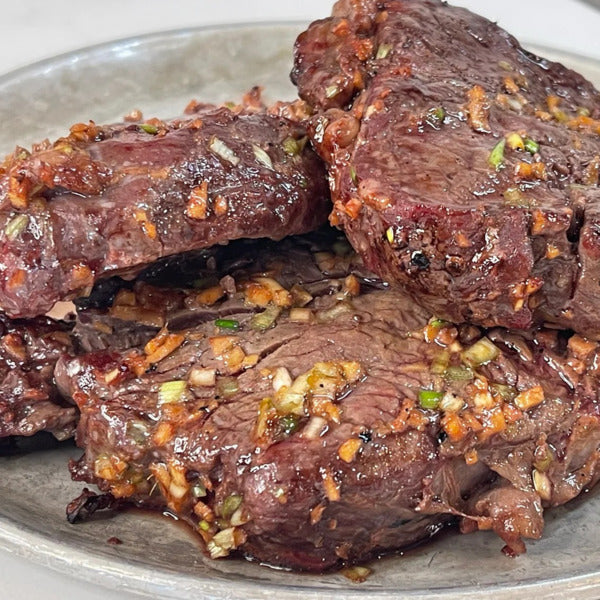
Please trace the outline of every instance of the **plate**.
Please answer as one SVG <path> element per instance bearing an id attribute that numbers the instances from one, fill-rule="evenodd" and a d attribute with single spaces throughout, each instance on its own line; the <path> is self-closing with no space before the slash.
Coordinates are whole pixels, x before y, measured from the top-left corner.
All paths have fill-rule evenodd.
<path id="1" fill-rule="evenodd" d="M 600 597 L 600 491 L 548 513 L 544 539 L 528 544 L 528 554 L 512 560 L 500 554 L 501 542 L 493 534 L 447 535 L 402 556 L 389 557 L 373 563 L 373 575 L 363 584 L 357 586 L 338 574 L 317 576 L 286 573 L 243 561 L 208 561 L 202 557 L 197 540 L 176 522 L 134 511 L 73 526 L 65 520 L 65 505 L 81 491 L 81 485 L 70 481 L 66 466 L 68 459 L 80 453 L 70 446 L 0 460 L 0 548 L 85 581 L 117 590 L 168 599 L 244 600 L 276 597 L 280 600 L 394 598 L 461 600 L 493 594 L 495 600 L 530 598 L 590 599 Z M 292 98 L 295 92 L 288 79 L 293 41 L 303 24 L 269 24 L 171 32 L 102 45 L 39 63 L 0 78 L 0 151 L 63 134 L 71 123 L 92 119 L 100 123 L 116 121 L 136 107 L 147 116 L 176 117 L 191 98 L 213 101 L 235 99 L 257 82 L 265 86 L 269 98 Z M 600 84 L 600 64 L 572 55 L 533 48 L 545 56 L 561 60 Z M 114 535 L 124 543 L 115 546 L 106 542 Z"/>

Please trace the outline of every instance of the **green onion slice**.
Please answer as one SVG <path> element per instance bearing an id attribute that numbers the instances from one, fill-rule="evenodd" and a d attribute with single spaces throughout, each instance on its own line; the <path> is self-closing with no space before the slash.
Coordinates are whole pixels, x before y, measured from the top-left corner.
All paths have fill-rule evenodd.
<path id="1" fill-rule="evenodd" d="M 255 144 L 253 144 L 252 147 L 254 155 L 257 161 L 258 162 L 265 167 L 271 170 L 274 169 L 272 161 L 268 153 L 264 150 Z"/>
<path id="2" fill-rule="evenodd" d="M 142 124 L 139 124 L 138 127 L 144 132 L 152 135 L 156 135 L 158 132 L 158 128 L 154 125 L 146 123 Z"/>
<path id="3" fill-rule="evenodd" d="M 216 319 L 214 323 L 216 327 L 223 329 L 231 330 L 236 331 L 239 329 L 240 325 L 239 321 L 231 319 Z"/>
<path id="4" fill-rule="evenodd" d="M 338 95 L 340 91 L 337 85 L 330 85 L 332 86 L 328 86 L 325 90 L 325 95 L 327 99 L 333 98 L 334 97 Z"/>
<path id="5" fill-rule="evenodd" d="M 10 220 L 7 224 L 5 228 L 5 234 L 7 238 L 11 241 L 13 241 L 19 237 L 22 232 L 26 229 L 29 223 L 29 216 L 25 214 L 19 214 Z"/>
<path id="6" fill-rule="evenodd" d="M 418 395 L 420 406 L 424 409 L 433 410 L 437 410 L 444 395 L 444 392 L 438 392 L 431 390 L 420 389 Z"/>
<path id="7" fill-rule="evenodd" d="M 265 331 L 272 327 L 281 312 L 281 308 L 274 306 L 269 306 L 266 310 L 253 316 L 251 320 L 251 328 L 256 331 Z"/>
<path id="8" fill-rule="evenodd" d="M 376 55 L 376 59 L 378 60 L 385 59 L 389 54 L 393 48 L 394 47 L 390 44 L 381 44 L 378 48 Z"/>
<path id="9" fill-rule="evenodd" d="M 504 152 L 506 144 L 506 139 L 504 138 L 499 141 L 493 149 L 489 156 L 488 163 L 497 170 L 499 170 L 503 166 L 504 162 Z"/>
<path id="10" fill-rule="evenodd" d="M 474 375 L 473 370 L 467 367 L 452 366 L 447 368 L 444 374 L 445 378 L 449 381 L 456 382 L 467 381 L 471 381 L 474 379 Z"/>
<path id="11" fill-rule="evenodd" d="M 183 380 L 175 380 L 162 383 L 159 389 L 158 396 L 158 404 L 164 404 L 175 403 L 181 401 L 187 388 L 187 383 Z"/>
<path id="12" fill-rule="evenodd" d="M 223 504 L 222 511 L 222 516 L 227 519 L 231 517 L 236 510 L 240 507 L 243 499 L 241 495 L 236 494 L 232 494 L 226 498 Z"/>
<path id="13" fill-rule="evenodd" d="M 295 156 L 300 154 L 300 147 L 297 140 L 290 136 L 285 139 L 282 143 L 282 146 L 285 153 L 291 156 Z"/>
<path id="14" fill-rule="evenodd" d="M 489 363 L 499 356 L 500 352 L 498 348 L 486 337 L 484 337 L 462 352 L 461 357 L 464 363 L 472 367 L 477 367 Z"/>
<path id="15" fill-rule="evenodd" d="M 533 155 L 534 155 L 539 152 L 540 147 L 538 143 L 533 140 L 527 137 L 524 141 L 524 147 L 527 152 Z"/>

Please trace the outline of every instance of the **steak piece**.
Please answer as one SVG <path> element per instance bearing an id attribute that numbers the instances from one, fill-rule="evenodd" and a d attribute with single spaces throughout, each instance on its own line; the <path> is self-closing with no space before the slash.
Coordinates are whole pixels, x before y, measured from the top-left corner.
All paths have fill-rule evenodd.
<path id="1" fill-rule="evenodd" d="M 66 402 L 61 399 L 55 386 L 53 373 L 56 362 L 62 356 L 73 356 L 73 345 L 69 334 L 71 327 L 65 323 L 42 317 L 29 321 L 22 320 L 12 321 L 0 314 L 0 438 L 12 436 L 30 436 L 41 431 L 51 432 L 59 441 L 71 437 L 74 432 L 78 415 L 78 411 L 74 404 Z"/>
<path id="2" fill-rule="evenodd" d="M 600 263 L 598 178 L 600 166 L 600 96 L 590 82 L 561 65 L 532 55 L 500 27 L 466 10 L 435 0 L 341 0 L 334 6 L 333 17 L 314 23 L 297 39 L 293 74 L 301 96 L 318 110 L 310 131 L 316 148 L 329 164 L 334 206 L 330 221 L 341 225 L 368 267 L 387 280 L 406 288 L 418 302 L 438 316 L 454 321 L 523 329 L 545 322 L 600 338 Z"/>
<path id="3" fill-rule="evenodd" d="M 11 316 L 34 316 L 47 312 L 56 301 L 87 295 L 96 280 L 111 274 L 134 273 L 158 258 L 242 238 L 270 237 L 274 239 L 314 230 L 324 222 L 330 205 L 323 164 L 306 143 L 304 126 L 278 115 L 201 106 L 189 119 L 166 122 L 157 121 L 101 127 L 94 124 L 72 126 L 70 134 L 51 145 L 43 142 L 30 153 L 18 148 L 0 170 L 0 308 Z"/>
<path id="4" fill-rule="evenodd" d="M 144 347 L 119 352 L 103 350 L 58 363 L 56 376 L 63 393 L 74 398 L 82 413 L 76 440 L 85 453 L 71 468 L 74 479 L 97 484 L 104 495 L 96 500 L 87 494 L 69 508 L 71 521 L 81 517 L 80 507 L 115 506 L 127 502 L 158 510 L 168 509 L 190 524 L 204 539 L 209 556 L 216 558 L 238 553 L 270 565 L 318 572 L 356 562 L 427 539 L 448 523 L 460 518 L 464 530 L 493 529 L 505 540 L 507 553 L 524 552 L 522 537 L 537 538 L 542 534 L 544 509 L 567 501 L 597 481 L 600 435 L 595 367 L 600 350 L 596 344 L 576 335 L 570 338 L 552 330 L 519 335 L 495 328 L 485 336 L 477 328 L 428 319 L 422 310 L 397 291 L 378 288 L 375 281 L 351 274 L 336 282 L 322 273 L 323 286 L 294 285 L 272 267 L 269 280 L 241 272 L 228 281 L 229 296 L 210 305 L 217 320 L 164 329 Z M 302 259 L 313 272 L 319 265 L 348 274 L 351 257 L 320 252 Z M 247 310 L 262 303 L 262 314 Z M 281 265 L 290 262 L 282 251 Z"/>

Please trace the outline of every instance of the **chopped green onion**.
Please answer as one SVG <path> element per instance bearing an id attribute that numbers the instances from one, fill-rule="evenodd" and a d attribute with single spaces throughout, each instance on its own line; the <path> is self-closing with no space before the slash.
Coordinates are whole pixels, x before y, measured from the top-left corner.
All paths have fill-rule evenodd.
<path id="1" fill-rule="evenodd" d="M 18 238 L 21 233 L 26 229 L 29 223 L 29 216 L 25 214 L 19 214 L 10 220 L 7 224 L 5 228 L 5 235 L 11 242 Z"/>
<path id="2" fill-rule="evenodd" d="M 285 139 L 282 143 L 282 146 L 285 153 L 291 156 L 295 156 L 300 154 L 300 147 L 297 140 L 290 136 Z"/>
<path id="3" fill-rule="evenodd" d="M 252 146 L 255 158 L 260 164 L 273 171 L 273 164 L 271 159 L 268 153 L 257 145 L 253 144 Z"/>
<path id="4" fill-rule="evenodd" d="M 535 460 L 533 465 L 538 471 L 543 472 L 547 472 L 554 459 L 552 452 L 547 446 L 543 455 L 539 456 L 537 450 L 534 456 Z"/>
<path id="5" fill-rule="evenodd" d="M 337 85 L 330 85 L 332 86 L 328 86 L 325 90 L 325 95 L 327 99 L 333 98 L 334 97 L 338 95 L 340 91 Z"/>
<path id="6" fill-rule="evenodd" d="M 525 207 L 529 205 L 524 199 L 521 192 L 518 188 L 509 188 L 503 192 L 504 199 L 508 205 L 516 207 Z"/>
<path id="7" fill-rule="evenodd" d="M 209 149 L 215 154 L 224 160 L 230 163 L 234 166 L 237 166 L 240 162 L 240 158 L 236 155 L 234 151 L 221 140 L 214 135 L 209 142 Z"/>
<path id="8" fill-rule="evenodd" d="M 230 377 L 224 377 L 219 379 L 217 383 L 217 394 L 221 397 L 227 398 L 236 394 L 239 390 L 239 385 L 236 378 Z"/>
<path id="9" fill-rule="evenodd" d="M 198 527 L 204 531 L 209 531 L 211 526 L 209 522 L 205 520 L 201 520 Z"/>
<path id="10" fill-rule="evenodd" d="M 441 328 L 445 327 L 448 323 L 447 321 L 441 319 L 433 318 L 429 323 L 430 326 L 436 328 Z"/>
<path id="11" fill-rule="evenodd" d="M 290 291 L 293 299 L 293 303 L 295 307 L 304 307 L 310 303 L 313 299 L 313 296 L 298 284 L 294 284 Z"/>
<path id="12" fill-rule="evenodd" d="M 499 61 L 498 65 L 504 70 L 508 71 L 512 71 L 513 69 L 512 65 L 506 61 L 502 60 L 503 61 Z"/>
<path id="13" fill-rule="evenodd" d="M 464 363 L 472 367 L 477 367 L 490 362 L 499 356 L 500 352 L 498 348 L 486 337 L 484 337 L 462 352 L 461 357 Z"/>
<path id="14" fill-rule="evenodd" d="M 488 161 L 491 166 L 498 170 L 503 166 L 504 160 L 504 152 L 506 144 L 506 139 L 504 138 L 499 141 L 493 149 L 489 156 Z"/>
<path id="15" fill-rule="evenodd" d="M 429 114 L 437 120 L 441 122 L 444 121 L 445 117 L 446 117 L 446 113 L 443 107 L 438 107 L 430 109 Z"/>
<path id="16" fill-rule="evenodd" d="M 239 329 L 240 325 L 239 321 L 231 319 L 216 319 L 214 323 L 216 327 L 223 329 L 232 330 L 236 331 Z"/>
<path id="17" fill-rule="evenodd" d="M 192 493 L 194 497 L 199 498 L 204 497 L 207 495 L 207 491 L 205 486 L 204 485 L 200 483 L 196 483 L 196 484 L 192 486 Z"/>
<path id="18" fill-rule="evenodd" d="M 387 229 L 386 234 L 387 239 L 390 244 L 391 244 L 394 242 L 395 236 L 393 227 L 391 227 Z"/>
<path id="19" fill-rule="evenodd" d="M 265 331 L 272 327 L 281 312 L 281 308 L 274 306 L 269 306 L 266 310 L 253 316 L 250 324 L 252 329 L 258 331 Z"/>
<path id="20" fill-rule="evenodd" d="M 444 374 L 445 378 L 449 381 L 455 382 L 462 381 L 472 381 L 474 378 L 474 374 L 472 370 L 467 367 L 462 367 L 452 366 L 447 368 Z"/>
<path id="21" fill-rule="evenodd" d="M 233 514 L 240 506 L 242 502 L 243 498 L 241 495 L 236 494 L 232 494 L 225 499 L 222 509 L 221 513 L 224 518 L 229 519 Z"/>
<path id="22" fill-rule="evenodd" d="M 298 179 L 298 185 L 303 189 L 307 189 L 308 187 L 308 180 L 306 177 L 302 176 L 301 175 Z"/>
<path id="23" fill-rule="evenodd" d="M 279 423 L 284 433 L 289 436 L 294 433 L 298 429 L 300 421 L 300 417 L 294 414 L 290 414 L 280 418 Z"/>
<path id="24" fill-rule="evenodd" d="M 496 396 L 500 396 L 503 400 L 507 402 L 513 400 L 517 395 L 517 390 L 513 387 L 508 385 L 500 384 L 493 384 L 489 387 L 491 387 L 492 394 Z"/>
<path id="25" fill-rule="evenodd" d="M 376 59 L 378 60 L 385 59 L 389 54 L 393 48 L 394 47 L 390 44 L 381 44 L 378 48 L 376 55 Z"/>
<path id="26" fill-rule="evenodd" d="M 298 155 L 302 153 L 308 141 L 307 135 L 299 139 L 298 140 L 290 136 L 285 139 L 282 143 L 282 146 L 285 152 L 289 155 L 294 156 Z"/>
<path id="27" fill-rule="evenodd" d="M 444 395 L 444 392 L 438 392 L 431 390 L 420 389 L 418 395 L 420 405 L 423 409 L 434 410 L 438 409 L 441 401 Z"/>
<path id="28" fill-rule="evenodd" d="M 540 148 L 539 144 L 533 140 L 527 137 L 524 141 L 524 147 L 527 152 L 533 155 L 534 155 L 539 152 L 539 148 Z"/>
<path id="29" fill-rule="evenodd" d="M 142 124 L 139 124 L 138 127 L 144 132 L 152 135 L 156 135 L 158 132 L 158 128 L 154 125 L 146 123 Z"/>
<path id="30" fill-rule="evenodd" d="M 588 117 L 591 115 L 591 111 L 587 108 L 583 107 L 579 107 L 576 112 L 578 116 Z"/>
<path id="31" fill-rule="evenodd" d="M 183 380 L 174 380 L 162 383 L 159 389 L 158 396 L 158 402 L 160 405 L 174 403 L 181 401 L 187 388 L 187 383 Z"/>
<path id="32" fill-rule="evenodd" d="M 352 181 L 356 186 L 358 182 L 357 173 L 355 168 L 352 164 L 350 167 L 350 176 Z"/>

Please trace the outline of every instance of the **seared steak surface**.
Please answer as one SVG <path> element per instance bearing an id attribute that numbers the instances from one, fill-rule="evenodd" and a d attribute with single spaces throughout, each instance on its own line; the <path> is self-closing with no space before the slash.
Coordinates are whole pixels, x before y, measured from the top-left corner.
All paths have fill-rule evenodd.
<path id="1" fill-rule="evenodd" d="M 267 237 L 275 239 L 315 229 L 326 220 L 329 198 L 323 165 L 307 143 L 302 125 L 277 115 L 250 111 L 241 113 L 224 108 L 200 107 L 193 116 L 165 123 L 157 120 L 106 127 L 79 124 L 72 127 L 70 135 L 52 144 L 42 143 L 31 152 L 18 148 L 0 169 L 0 308 L 11 316 L 34 316 L 47 312 L 57 300 L 86 296 L 95 281 L 104 276 L 121 273 L 132 274 L 159 258 L 236 239 Z"/>
<path id="2" fill-rule="evenodd" d="M 204 538 L 209 556 L 217 558 L 238 552 L 268 564 L 318 572 L 426 540 L 448 522 L 460 518 L 464 530 L 493 529 L 506 541 L 506 552 L 522 552 L 524 537 L 537 538 L 542 534 L 544 508 L 568 501 L 597 481 L 600 435 L 595 367 L 599 350 L 595 343 L 547 330 L 520 336 L 497 328 L 488 332 L 431 319 L 405 296 L 356 271 L 354 257 L 338 244 L 335 251 L 303 243 L 290 255 L 292 241 L 272 252 L 260 251 L 262 270 L 229 269 L 218 285 L 174 294 L 184 309 L 143 346 L 123 351 L 102 350 L 58 363 L 57 380 L 64 393 L 74 399 L 82 412 L 76 440 L 85 453 L 71 468 L 75 479 L 97 484 L 106 495 L 95 499 L 88 493 L 71 506 L 70 519 L 77 519 L 77 511 L 127 502 L 176 513 Z M 152 289 L 139 285 L 110 307 L 131 306 L 148 310 Z"/>
<path id="3" fill-rule="evenodd" d="M 484 18 L 436 0 L 341 0 L 336 4 L 331 18 L 313 23 L 297 40 L 293 76 L 301 96 L 319 111 L 312 124 L 312 140 L 329 165 L 334 204 L 331 221 L 341 225 L 368 266 L 385 279 L 407 289 L 417 301 L 435 314 L 454 321 L 524 329 L 542 321 L 600 337 L 600 251 L 598 214 L 600 155 L 600 94 L 586 79 L 561 65 L 529 54 L 512 36 Z"/>
<path id="4" fill-rule="evenodd" d="M 51 432 L 60 441 L 73 435 L 78 416 L 78 410 L 74 405 L 61 399 L 54 382 L 54 367 L 60 356 L 73 355 L 73 345 L 70 335 L 71 327 L 66 324 L 42 317 L 28 321 L 22 320 L 12 321 L 0 315 L 0 438 L 11 436 L 30 436 L 41 431 Z"/>

